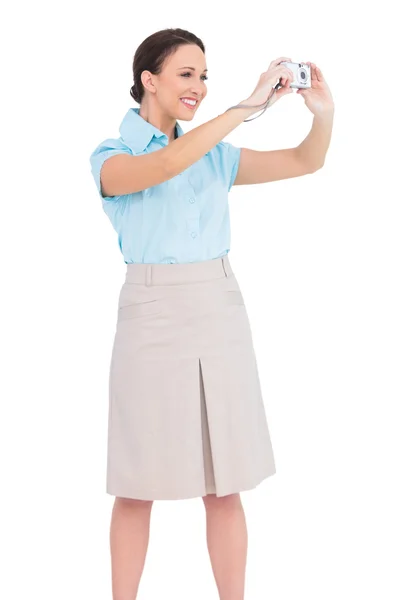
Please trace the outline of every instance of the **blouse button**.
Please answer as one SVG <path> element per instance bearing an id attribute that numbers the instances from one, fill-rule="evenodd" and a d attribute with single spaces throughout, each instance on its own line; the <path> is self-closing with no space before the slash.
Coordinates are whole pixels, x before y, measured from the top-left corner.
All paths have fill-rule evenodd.
<path id="1" fill-rule="evenodd" d="M 189 198 L 190 203 L 194 203 L 195 201 L 195 199 L 193 198 Z"/>

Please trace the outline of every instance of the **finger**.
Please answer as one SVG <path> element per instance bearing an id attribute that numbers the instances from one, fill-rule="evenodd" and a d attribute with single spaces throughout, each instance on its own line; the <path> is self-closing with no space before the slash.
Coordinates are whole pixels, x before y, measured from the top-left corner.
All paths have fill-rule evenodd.
<path id="1" fill-rule="evenodd" d="M 320 82 L 324 81 L 324 79 L 321 69 L 319 69 L 316 65 L 316 73 L 318 81 L 320 81 Z"/>
<path id="2" fill-rule="evenodd" d="M 291 82 L 291 80 L 289 76 L 283 75 L 280 79 L 279 81 L 281 86 L 284 88 L 288 88 L 290 86 Z"/>
<path id="3" fill-rule="evenodd" d="M 290 80 L 286 80 L 284 83 L 281 79 L 281 84 L 280 82 L 281 87 L 277 89 L 279 89 L 279 91 L 283 90 L 282 91 L 281 93 L 285 92 L 286 93 L 292 89 L 291 86 L 291 82 Z"/>
<path id="4" fill-rule="evenodd" d="M 288 87 L 292 84 L 294 79 L 294 75 L 292 71 L 289 71 L 288 74 L 285 85 Z"/>
<path id="5" fill-rule="evenodd" d="M 311 67 L 312 73 L 312 79 L 322 82 L 324 79 L 322 73 L 322 71 L 313 63 L 309 63 Z"/>
<path id="6" fill-rule="evenodd" d="M 278 67 L 278 71 L 279 77 L 282 83 L 282 84 L 286 85 L 288 83 L 292 82 L 294 78 L 294 75 L 292 71 L 286 67 Z"/>
<path id="7" fill-rule="evenodd" d="M 308 62 L 304 64 L 306 64 L 310 67 L 311 75 L 311 80 L 317 80 L 316 67 L 314 63 Z"/>
<path id="8" fill-rule="evenodd" d="M 270 67 L 272 66 L 276 66 L 280 64 L 282 62 L 292 62 L 292 59 L 285 57 L 281 57 L 271 62 Z"/>

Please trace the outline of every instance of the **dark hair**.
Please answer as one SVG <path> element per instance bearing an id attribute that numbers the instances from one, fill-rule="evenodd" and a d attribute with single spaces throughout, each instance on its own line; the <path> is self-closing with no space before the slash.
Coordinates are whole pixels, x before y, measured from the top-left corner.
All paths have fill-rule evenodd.
<path id="1" fill-rule="evenodd" d="M 134 84 L 130 89 L 130 94 L 135 101 L 140 104 L 143 98 L 145 90 L 141 80 L 141 74 L 145 69 L 156 75 L 161 72 L 165 59 L 171 55 L 177 50 L 179 46 L 189 44 L 196 44 L 205 54 L 205 48 L 203 42 L 196 36 L 188 31 L 177 28 L 168 28 L 157 32 L 146 38 L 138 47 L 135 53 L 133 61 L 133 74 Z"/>

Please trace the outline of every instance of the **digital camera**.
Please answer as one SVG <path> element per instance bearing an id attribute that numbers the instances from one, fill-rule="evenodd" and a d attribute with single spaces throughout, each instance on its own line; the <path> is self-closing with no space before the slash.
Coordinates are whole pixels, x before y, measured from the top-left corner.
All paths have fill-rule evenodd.
<path id="1" fill-rule="evenodd" d="M 304 63 L 298 63 L 283 61 L 281 64 L 285 66 L 293 72 L 293 81 L 290 85 L 291 88 L 311 88 L 311 73 L 310 66 Z"/>

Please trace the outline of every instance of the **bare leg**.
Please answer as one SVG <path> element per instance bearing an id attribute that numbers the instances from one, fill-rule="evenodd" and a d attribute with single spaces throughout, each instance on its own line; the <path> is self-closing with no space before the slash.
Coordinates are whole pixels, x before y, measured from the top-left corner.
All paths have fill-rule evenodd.
<path id="1" fill-rule="evenodd" d="M 110 540 L 112 583 L 112 600 L 135 600 L 144 566 L 149 540 L 150 520 L 153 501 L 145 501 L 116 497 L 113 507 L 110 528 Z"/>
<path id="2" fill-rule="evenodd" d="M 244 511 L 239 493 L 217 498 L 214 493 L 203 497 L 206 512 L 207 534 L 207 544 L 213 572 L 219 593 L 220 600 L 244 600 L 245 576 L 248 537 Z"/>

